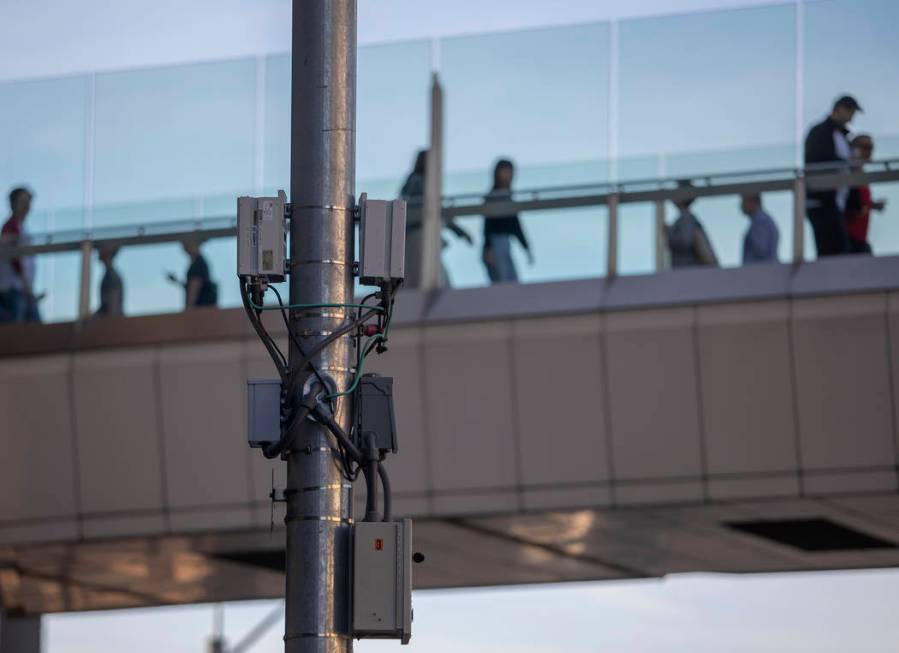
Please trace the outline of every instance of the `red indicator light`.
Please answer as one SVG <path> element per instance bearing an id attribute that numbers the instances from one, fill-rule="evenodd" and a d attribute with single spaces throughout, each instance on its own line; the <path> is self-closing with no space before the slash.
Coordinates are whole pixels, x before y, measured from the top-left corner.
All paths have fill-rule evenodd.
<path id="1" fill-rule="evenodd" d="M 383 550 L 384 544 L 384 540 L 380 538 L 376 538 L 374 542 L 374 550 L 379 551 Z"/>

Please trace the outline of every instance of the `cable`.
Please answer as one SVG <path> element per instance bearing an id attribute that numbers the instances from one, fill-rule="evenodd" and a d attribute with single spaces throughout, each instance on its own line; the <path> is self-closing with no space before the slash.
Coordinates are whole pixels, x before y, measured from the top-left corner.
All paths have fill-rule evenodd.
<path id="1" fill-rule="evenodd" d="M 377 334 L 374 336 L 370 337 L 363 349 L 360 357 L 358 358 L 354 378 L 350 386 L 344 391 L 330 394 L 325 396 L 326 399 L 334 399 L 351 394 L 356 390 L 363 374 L 364 364 L 366 358 L 371 352 L 373 348 L 372 345 L 387 339 L 381 334 Z"/>
<path id="2" fill-rule="evenodd" d="M 250 321 L 254 329 L 266 348 L 274 363 L 283 382 L 286 378 L 286 374 L 287 362 L 280 350 L 271 338 L 259 320 L 257 315 L 253 313 L 249 300 L 247 291 L 248 289 L 245 280 L 241 277 L 241 294 L 245 310 Z"/>
<path id="3" fill-rule="evenodd" d="M 384 510 L 383 521 L 387 522 L 391 521 L 392 513 L 392 502 L 391 487 L 389 477 L 386 468 L 382 462 L 378 462 L 378 472 L 382 485 L 384 498 L 383 500 Z"/>

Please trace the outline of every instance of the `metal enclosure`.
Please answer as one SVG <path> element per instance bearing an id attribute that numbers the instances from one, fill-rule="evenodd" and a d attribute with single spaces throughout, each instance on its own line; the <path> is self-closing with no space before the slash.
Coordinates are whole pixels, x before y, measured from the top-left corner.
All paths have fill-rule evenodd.
<path id="1" fill-rule="evenodd" d="M 404 278 L 406 203 L 402 200 L 370 200 L 364 192 L 360 198 L 360 282 L 367 285 L 378 285 L 384 281 L 398 281 Z"/>
<path id="2" fill-rule="evenodd" d="M 281 384 L 279 380 L 247 380 L 247 436 L 250 447 L 258 448 L 280 441 Z"/>
<path id="3" fill-rule="evenodd" d="M 412 610 L 411 603 L 411 519 L 392 522 L 360 522 L 355 525 L 353 543 L 353 633 L 355 637 L 400 639 L 406 645 L 411 637 Z"/>
<path id="4" fill-rule="evenodd" d="M 357 444 L 360 448 L 365 446 L 364 439 L 368 433 L 373 433 L 375 437 L 375 444 L 380 451 L 385 452 L 398 453 L 396 430 L 396 423 L 392 391 L 394 378 L 375 374 L 366 374 L 361 378 L 358 388 L 355 407 L 356 415 L 357 433 L 359 437 Z"/>
<path id="5" fill-rule="evenodd" d="M 286 198 L 284 191 L 279 191 L 278 197 L 238 197 L 238 276 L 263 276 L 273 280 L 283 280 L 285 273 L 286 243 L 286 220 L 285 216 Z"/>

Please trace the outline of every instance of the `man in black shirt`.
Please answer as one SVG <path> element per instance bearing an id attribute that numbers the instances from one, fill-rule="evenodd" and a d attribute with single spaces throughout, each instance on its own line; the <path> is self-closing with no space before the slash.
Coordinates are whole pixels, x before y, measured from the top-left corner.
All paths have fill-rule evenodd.
<path id="1" fill-rule="evenodd" d="M 847 136 L 849 132 L 847 127 L 856 113 L 863 110 L 853 96 L 846 95 L 840 98 L 834 103 L 832 111 L 827 118 L 810 129 L 805 141 L 804 158 L 806 166 L 812 166 L 806 174 L 814 174 L 814 164 L 830 163 L 850 160 L 851 151 Z M 846 187 L 833 190 L 808 192 L 806 198 L 806 208 L 808 217 L 814 232 L 818 257 L 849 253 L 849 244 L 845 222 L 846 201 L 850 190 Z"/>
<path id="2" fill-rule="evenodd" d="M 105 270 L 100 287 L 100 305 L 95 315 L 100 316 L 123 316 L 123 284 L 120 276 L 114 265 L 114 260 L 120 248 L 112 246 L 100 247 L 99 254 L 100 261 L 104 264 Z"/>
<path id="3" fill-rule="evenodd" d="M 198 307 L 217 305 L 217 286 L 211 279 L 208 263 L 200 251 L 200 242 L 193 240 L 187 240 L 183 242 L 184 251 L 190 258 L 190 264 L 187 271 L 186 281 L 182 282 L 172 273 L 168 273 L 168 277 L 172 282 L 182 286 L 185 290 L 185 311 Z"/>

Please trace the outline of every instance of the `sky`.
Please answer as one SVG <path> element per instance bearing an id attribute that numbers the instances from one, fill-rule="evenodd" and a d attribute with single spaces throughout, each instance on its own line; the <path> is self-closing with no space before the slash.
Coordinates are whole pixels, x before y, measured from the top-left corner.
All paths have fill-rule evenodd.
<path id="1" fill-rule="evenodd" d="M 619 581 L 463 591 L 431 591 L 414 593 L 415 620 L 411 645 L 401 648 L 397 641 L 356 643 L 357 652 L 487 653 L 726 653 L 895 653 L 899 639 L 899 570 L 877 571 L 796 573 L 776 575 L 678 575 L 659 580 Z M 45 621 L 45 653 L 202 653 L 212 627 L 212 606 L 198 606 L 49 617 Z M 225 610 L 225 638 L 233 644 L 280 604 L 280 600 L 229 604 Z M 250 653 L 274 653 L 282 651 L 283 622 L 277 623 Z"/>
<path id="2" fill-rule="evenodd" d="M 613 582 L 527 588 L 417 593 L 415 633 L 410 651 L 444 652 L 479 651 L 529 653 L 633 652 L 674 653 L 796 651 L 876 653 L 896 650 L 899 634 L 899 570 L 762 576 L 700 575 L 676 576 L 660 581 Z M 85 0 L 1 0 L 0 22 L 8 28 L 0 42 L 0 81 L 236 57 L 286 51 L 289 47 L 289 1 L 283 0 Z M 359 0 L 359 42 L 365 44 L 442 37 L 599 20 L 772 4 L 764 0 L 371 0 Z M 146 610 L 51 616 L 45 619 L 44 653 L 203 652 L 213 619 L 210 605 Z M 226 633 L 233 641 L 276 606 L 277 602 L 230 604 L 226 611 Z M 255 651 L 281 651 L 280 624 Z M 391 651 L 398 643 L 363 643 L 357 646 L 359 651 Z M 644 70 L 650 84 L 661 71 Z M 763 56 L 769 43 L 752 43 Z"/>

